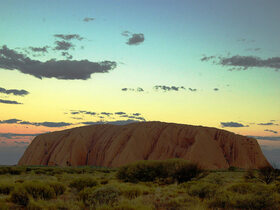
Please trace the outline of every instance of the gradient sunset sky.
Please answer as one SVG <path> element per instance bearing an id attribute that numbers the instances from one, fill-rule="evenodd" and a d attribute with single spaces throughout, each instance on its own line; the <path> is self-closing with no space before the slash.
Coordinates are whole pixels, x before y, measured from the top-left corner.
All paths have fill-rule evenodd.
<path id="1" fill-rule="evenodd" d="M 241 134 L 258 138 L 265 155 L 272 161 L 280 160 L 280 29 L 280 0 L 233 0 L 229 1 L 219 0 L 78 0 L 0 0 L 0 129 L 0 164 L 15 164 L 26 147 L 37 134 L 97 123 L 110 123 L 123 124 L 136 121 L 161 121 L 215 127 Z"/>

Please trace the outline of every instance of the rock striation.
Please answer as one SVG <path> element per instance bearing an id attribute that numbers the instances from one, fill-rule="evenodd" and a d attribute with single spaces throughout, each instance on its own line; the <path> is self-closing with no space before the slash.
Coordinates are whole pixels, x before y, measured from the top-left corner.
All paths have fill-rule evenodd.
<path id="1" fill-rule="evenodd" d="M 206 127 L 180 124 L 159 122 L 140 122 L 124 125 L 118 125 L 104 124 L 79 127 L 71 129 L 38 135 L 29 146 L 19 161 L 18 165 L 28 165 L 69 166 L 90 165 L 112 167 L 116 167 L 139 160 L 160 160 L 174 158 L 182 158 L 200 164 L 203 168 L 210 169 L 218 169 L 227 168 L 231 166 L 248 169 L 251 168 L 259 168 L 265 166 L 270 166 L 263 154 L 260 147 L 255 139 L 239 135 L 221 129 Z"/>

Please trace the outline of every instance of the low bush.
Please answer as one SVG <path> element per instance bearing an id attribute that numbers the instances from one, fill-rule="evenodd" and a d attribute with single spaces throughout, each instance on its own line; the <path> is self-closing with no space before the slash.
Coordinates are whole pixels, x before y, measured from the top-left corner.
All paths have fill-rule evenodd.
<path id="1" fill-rule="evenodd" d="M 120 191 L 117 187 L 107 185 L 93 190 L 89 189 L 87 190 L 87 194 L 84 198 L 85 200 L 85 204 L 89 205 L 93 207 L 100 205 L 106 204 L 107 205 L 114 205 L 118 200 L 120 195 Z"/>
<path id="2" fill-rule="evenodd" d="M 179 183 L 189 181 L 193 178 L 197 177 L 202 171 L 198 165 L 184 160 L 178 159 L 170 159 L 172 160 L 158 161 L 141 161 L 121 167 L 119 169 L 117 173 L 117 178 L 126 182 L 140 182 L 138 181 L 147 182 L 153 182 L 157 179 L 162 179 L 171 178 Z"/>
<path id="3" fill-rule="evenodd" d="M 57 182 L 52 182 L 48 183 L 51 188 L 53 188 L 54 192 L 55 192 L 56 196 L 61 195 L 66 191 L 66 187 L 63 183 Z"/>
<path id="4" fill-rule="evenodd" d="M 93 187 L 98 185 L 98 183 L 95 179 L 88 177 L 84 177 L 80 178 L 77 178 L 72 181 L 69 186 L 72 188 L 74 188 L 78 190 L 79 191 L 80 191 L 85 188 L 88 187 Z"/>
<path id="5" fill-rule="evenodd" d="M 14 203 L 19 205 L 26 206 L 27 206 L 30 200 L 29 196 L 25 189 L 21 187 L 19 187 L 15 189 L 11 194 L 10 200 Z"/>
<path id="6" fill-rule="evenodd" d="M 269 166 L 265 166 L 267 167 L 263 167 L 258 170 L 258 179 L 264 183 L 269 184 L 273 182 L 279 175 L 279 171 L 278 170 L 273 168 Z"/>
<path id="7" fill-rule="evenodd" d="M 44 199 L 48 200 L 53 198 L 57 195 L 56 194 L 53 188 L 49 185 L 42 182 L 25 182 L 23 185 L 23 186 L 28 193 L 29 194 L 35 199 Z"/>
<path id="8" fill-rule="evenodd" d="M 1 183 L 0 186 L 0 194 L 4 194 L 8 195 L 12 190 L 13 192 L 14 187 L 15 188 L 13 184 L 9 184 Z"/>
<path id="9" fill-rule="evenodd" d="M 188 187 L 187 191 L 190 196 L 194 196 L 198 197 L 202 199 L 214 197 L 216 194 L 218 190 L 219 186 L 214 184 L 203 182 L 197 182 L 197 183 L 189 185 L 189 189 Z"/>
<path id="10" fill-rule="evenodd" d="M 141 188 L 138 186 L 124 186 L 126 187 L 122 187 L 121 190 L 121 194 L 125 197 L 131 200 L 132 199 L 134 199 L 139 196 L 143 194 L 141 193 L 143 193 Z"/>

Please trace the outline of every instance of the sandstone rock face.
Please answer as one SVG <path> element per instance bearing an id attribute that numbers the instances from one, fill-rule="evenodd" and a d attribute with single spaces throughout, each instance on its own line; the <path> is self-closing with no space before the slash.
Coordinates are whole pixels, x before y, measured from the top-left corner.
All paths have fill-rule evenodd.
<path id="1" fill-rule="evenodd" d="M 258 168 L 270 165 L 264 156 L 256 140 L 254 139 L 232 133 L 221 129 L 170 123 L 156 122 L 142 122 L 125 125 L 114 125 L 106 124 L 81 127 L 39 135 L 31 143 L 17 165 L 44 165 L 55 166 L 53 165 L 66 166 L 92 165 L 99 166 L 116 167 L 139 160 L 160 160 L 174 158 L 181 158 L 195 162 L 208 169 L 216 169 L 227 168 L 231 166 L 242 168 Z"/>

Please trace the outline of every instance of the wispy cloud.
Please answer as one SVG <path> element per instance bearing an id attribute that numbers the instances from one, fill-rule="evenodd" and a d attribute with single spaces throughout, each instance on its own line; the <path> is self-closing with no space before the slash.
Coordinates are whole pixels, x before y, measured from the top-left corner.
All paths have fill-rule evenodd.
<path id="1" fill-rule="evenodd" d="M 171 86 L 161 85 L 157 85 L 153 87 L 155 90 L 171 91 L 176 91 L 183 90 L 187 89 L 183 86 Z"/>
<path id="2" fill-rule="evenodd" d="M 144 89 L 140 87 L 136 87 L 138 88 L 123 88 L 120 90 L 125 91 L 129 91 L 140 92 L 144 92 Z"/>
<path id="3" fill-rule="evenodd" d="M 82 20 L 85 22 L 89 22 L 95 20 L 95 18 L 87 17 L 86 17 Z"/>
<path id="4" fill-rule="evenodd" d="M 54 34 L 54 37 L 64 40 L 68 41 L 71 40 L 75 39 L 80 41 L 84 39 L 84 38 L 77 34 Z"/>
<path id="5" fill-rule="evenodd" d="M 265 129 L 264 131 L 276 134 L 279 133 L 277 131 L 268 129 Z"/>

